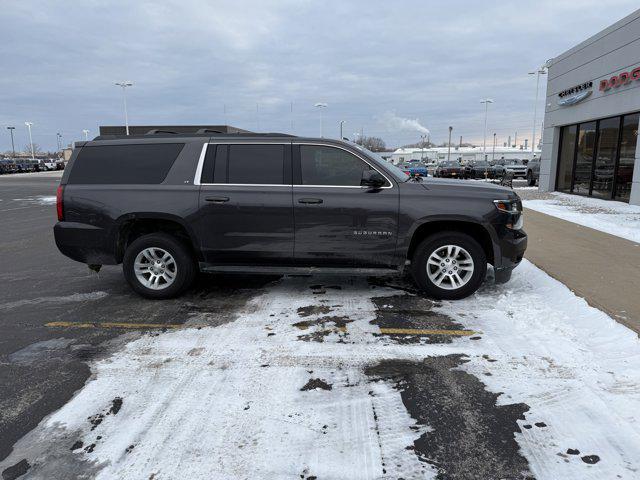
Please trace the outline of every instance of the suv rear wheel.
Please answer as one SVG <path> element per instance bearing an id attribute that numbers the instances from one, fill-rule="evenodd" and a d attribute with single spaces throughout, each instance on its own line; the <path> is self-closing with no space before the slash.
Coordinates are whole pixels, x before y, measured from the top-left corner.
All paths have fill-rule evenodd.
<path id="1" fill-rule="evenodd" d="M 194 260 L 190 251 L 182 242 L 170 235 L 162 233 L 154 233 L 139 237 L 127 247 L 123 260 L 123 273 L 128 283 L 134 291 L 144 297 L 152 299 L 164 299 L 177 296 L 190 286 L 196 274 L 196 268 Z"/>
<path id="2" fill-rule="evenodd" d="M 533 175 L 531 170 L 530 169 L 527 173 L 526 177 L 528 186 L 535 186 L 536 181 Z"/>
<path id="3" fill-rule="evenodd" d="M 464 298 L 475 292 L 483 281 L 486 273 L 487 263 L 485 252 L 477 241 L 472 237 L 466 234 L 458 232 L 441 232 L 424 239 L 417 248 L 412 261 L 412 275 L 419 288 L 433 298 L 450 300 Z"/>

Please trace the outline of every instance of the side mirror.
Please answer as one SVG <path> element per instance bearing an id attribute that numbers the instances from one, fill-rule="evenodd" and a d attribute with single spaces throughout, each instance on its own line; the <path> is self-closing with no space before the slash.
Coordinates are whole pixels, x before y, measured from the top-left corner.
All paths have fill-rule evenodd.
<path id="1" fill-rule="evenodd" d="M 370 170 L 364 170 L 362 176 L 361 182 L 361 186 L 364 186 L 374 188 L 381 188 L 386 183 L 386 179 L 377 171 L 372 169 Z"/>

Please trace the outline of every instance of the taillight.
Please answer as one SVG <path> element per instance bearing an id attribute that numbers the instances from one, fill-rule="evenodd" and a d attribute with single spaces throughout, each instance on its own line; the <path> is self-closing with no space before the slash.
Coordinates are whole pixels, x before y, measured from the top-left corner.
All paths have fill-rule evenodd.
<path id="1" fill-rule="evenodd" d="M 63 185 L 59 185 L 56 192 L 56 205 L 57 215 L 58 221 L 62 221 L 64 220 L 64 216 L 63 193 L 63 189 L 64 189 Z"/>

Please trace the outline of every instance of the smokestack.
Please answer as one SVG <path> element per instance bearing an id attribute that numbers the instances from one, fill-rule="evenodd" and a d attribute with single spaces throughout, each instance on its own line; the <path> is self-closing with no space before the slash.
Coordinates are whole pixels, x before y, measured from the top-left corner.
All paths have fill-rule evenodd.
<path id="1" fill-rule="evenodd" d="M 524 142 L 524 149 L 527 150 L 528 146 L 528 139 L 525 139 Z"/>
<path id="2" fill-rule="evenodd" d="M 462 147 L 462 136 L 460 136 L 459 147 Z"/>
<path id="3" fill-rule="evenodd" d="M 509 135 L 508 138 L 508 146 L 510 147 L 512 146 L 511 139 L 511 135 Z"/>

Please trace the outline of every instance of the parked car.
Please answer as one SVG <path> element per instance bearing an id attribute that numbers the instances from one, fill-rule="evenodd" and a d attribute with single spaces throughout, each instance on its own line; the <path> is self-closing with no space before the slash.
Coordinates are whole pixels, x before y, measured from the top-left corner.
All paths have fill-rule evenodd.
<path id="1" fill-rule="evenodd" d="M 48 171 L 57 170 L 57 163 L 56 159 L 50 158 L 43 161 L 44 168 Z"/>
<path id="2" fill-rule="evenodd" d="M 464 178 L 464 168 L 459 162 L 455 161 L 444 161 L 439 163 L 434 176 L 442 178 Z"/>
<path id="3" fill-rule="evenodd" d="M 428 174 L 427 168 L 425 164 L 418 160 L 411 160 L 403 164 L 403 170 L 410 175 L 416 175 L 427 176 Z"/>
<path id="4" fill-rule="evenodd" d="M 104 264 L 122 264 L 124 276 L 134 291 L 147 298 L 175 297 L 189 286 L 198 270 L 204 272 L 399 275 L 408 270 L 421 290 L 434 298 L 457 299 L 471 295 L 484 280 L 488 262 L 494 267 L 496 282 L 506 282 L 522 258 L 528 239 L 522 228 L 522 204 L 515 191 L 490 184 L 410 177 L 378 156 L 353 143 L 321 138 L 303 138 L 280 134 L 159 134 L 107 137 L 77 143 L 56 193 L 58 221 L 53 230 L 60 252 L 97 270 Z"/>
<path id="5" fill-rule="evenodd" d="M 41 171 L 42 170 L 41 165 L 39 160 L 31 159 L 30 159 L 26 162 L 30 165 L 31 169 L 30 171 L 37 172 Z"/>
<path id="6" fill-rule="evenodd" d="M 516 159 L 500 159 L 492 162 L 492 164 L 494 167 L 494 178 L 498 178 L 503 177 L 506 172 L 508 171 L 513 173 L 513 178 L 526 178 L 527 166 L 523 164 L 522 160 Z"/>
<path id="7" fill-rule="evenodd" d="M 540 157 L 535 157 L 527 163 L 527 171 L 526 176 L 528 186 L 534 186 L 539 181 L 540 167 Z"/>
<path id="8" fill-rule="evenodd" d="M 17 168 L 17 172 L 20 173 L 25 173 L 33 171 L 33 166 L 30 161 L 29 159 L 16 159 L 15 162 Z"/>
<path id="9" fill-rule="evenodd" d="M 0 161 L 0 174 L 8 174 L 15 173 L 18 171 L 17 166 L 14 160 L 10 159 L 3 159 L 1 160 Z"/>
<path id="10" fill-rule="evenodd" d="M 480 160 L 468 162 L 464 169 L 464 178 L 470 179 L 485 178 L 494 178 L 494 171 L 493 167 L 489 162 Z"/>

